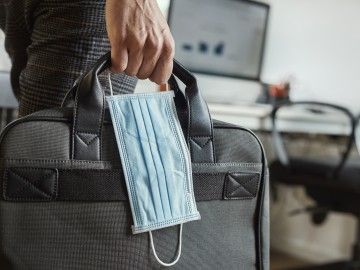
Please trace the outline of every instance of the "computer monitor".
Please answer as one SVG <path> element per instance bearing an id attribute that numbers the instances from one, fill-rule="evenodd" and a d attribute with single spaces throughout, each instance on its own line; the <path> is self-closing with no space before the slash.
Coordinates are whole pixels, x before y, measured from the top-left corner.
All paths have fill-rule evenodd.
<path id="1" fill-rule="evenodd" d="M 168 18 L 170 27 L 176 43 L 176 53 L 175 58 L 193 72 L 255 80 L 260 79 L 269 9 L 269 5 L 253 1 L 245 0 L 171 0 L 169 10 L 169 14 Z"/>

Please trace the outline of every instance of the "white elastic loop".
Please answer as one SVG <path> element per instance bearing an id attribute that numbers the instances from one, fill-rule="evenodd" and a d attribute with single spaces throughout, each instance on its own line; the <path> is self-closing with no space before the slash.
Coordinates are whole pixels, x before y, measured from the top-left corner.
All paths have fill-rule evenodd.
<path id="1" fill-rule="evenodd" d="M 181 255 L 182 243 L 182 234 L 183 224 L 180 224 L 179 238 L 178 251 L 176 258 L 173 262 L 169 263 L 165 263 L 159 259 L 159 258 L 157 254 L 154 246 L 153 237 L 151 231 L 149 231 L 150 240 L 151 246 L 154 256 L 158 263 L 162 265 L 162 266 L 169 267 L 175 265 L 179 260 Z"/>
<path id="2" fill-rule="evenodd" d="M 113 91 L 111 79 L 111 74 L 109 70 L 108 73 L 108 77 L 109 85 L 110 95 L 113 96 Z"/>

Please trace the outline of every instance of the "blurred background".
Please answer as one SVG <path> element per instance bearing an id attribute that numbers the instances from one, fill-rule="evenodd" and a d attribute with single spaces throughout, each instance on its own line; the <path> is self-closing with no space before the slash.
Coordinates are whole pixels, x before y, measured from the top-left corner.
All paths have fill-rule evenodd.
<path id="1" fill-rule="evenodd" d="M 266 149 L 270 168 L 271 180 L 271 269 L 297 269 L 301 267 L 308 269 L 360 269 L 360 159 L 356 144 L 358 121 L 360 110 L 360 0 L 272 0 L 259 2 L 240 0 L 157 0 L 169 22 L 176 44 L 176 58 L 196 74 L 203 94 L 208 102 L 213 118 L 237 124 L 254 130 L 260 137 Z M 16 102 L 11 93 L 9 78 L 10 60 L 1 45 L 0 54 L 0 118 L 3 124 L 15 116 Z M 154 91 L 156 87 L 147 81 L 140 81 L 136 91 Z M 0 32 L 0 39 L 3 45 L 4 37 Z"/>

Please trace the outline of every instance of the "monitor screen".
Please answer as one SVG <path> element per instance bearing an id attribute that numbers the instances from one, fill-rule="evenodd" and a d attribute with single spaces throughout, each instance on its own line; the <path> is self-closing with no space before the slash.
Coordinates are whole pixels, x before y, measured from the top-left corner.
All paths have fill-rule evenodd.
<path id="1" fill-rule="evenodd" d="M 176 43 L 176 54 L 175 58 L 190 70 L 194 72 L 224 76 L 236 77 L 255 80 L 259 80 L 261 71 L 262 62 L 266 31 L 269 10 L 269 6 L 265 4 L 247 0 L 172 0 L 169 9 L 169 24 Z"/>

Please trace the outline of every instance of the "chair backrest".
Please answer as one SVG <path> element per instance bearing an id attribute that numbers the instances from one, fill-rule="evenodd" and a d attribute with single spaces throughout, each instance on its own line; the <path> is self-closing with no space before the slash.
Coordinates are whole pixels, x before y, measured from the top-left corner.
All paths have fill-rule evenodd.
<path id="1" fill-rule="evenodd" d="M 360 115 L 359 115 L 356 121 L 355 128 L 355 141 L 356 143 L 357 149 L 360 155 Z"/>
<path id="2" fill-rule="evenodd" d="M 333 135 L 332 137 L 341 138 L 342 151 L 337 160 L 334 160 L 333 173 L 339 172 L 350 154 L 353 143 L 354 128 L 354 115 L 347 109 L 337 105 L 319 102 L 309 101 L 300 101 L 281 104 L 276 105 L 272 112 L 272 123 L 273 127 L 272 131 L 273 143 L 277 157 L 283 166 L 291 167 L 292 156 L 298 155 L 298 158 L 314 160 L 314 157 L 311 158 L 307 157 L 314 153 L 320 155 L 319 151 L 314 149 L 303 149 L 310 148 L 314 134 Z M 296 138 L 303 138 L 304 144 L 302 149 L 298 144 L 292 154 L 287 148 L 284 137 L 282 133 L 284 131 L 291 134 L 301 134 Z M 318 149 L 326 149 L 327 144 L 322 142 Z M 290 146 L 295 145 L 291 141 Z"/>

